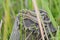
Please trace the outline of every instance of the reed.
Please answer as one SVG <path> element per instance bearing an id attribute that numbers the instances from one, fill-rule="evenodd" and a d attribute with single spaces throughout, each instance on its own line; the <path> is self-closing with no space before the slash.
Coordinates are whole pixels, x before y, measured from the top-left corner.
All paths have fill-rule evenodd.
<path id="1" fill-rule="evenodd" d="M 3 2 L 3 6 L 5 14 L 4 21 L 4 29 L 3 40 L 8 40 L 9 38 L 9 36 L 12 30 L 11 18 L 10 15 L 10 0 L 4 0 Z"/>

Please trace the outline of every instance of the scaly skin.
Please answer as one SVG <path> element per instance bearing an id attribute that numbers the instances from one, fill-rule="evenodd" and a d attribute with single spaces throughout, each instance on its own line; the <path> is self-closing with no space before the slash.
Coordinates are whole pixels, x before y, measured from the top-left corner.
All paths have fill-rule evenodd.
<path id="1" fill-rule="evenodd" d="M 40 31 L 38 25 L 37 19 L 36 16 L 35 11 L 25 10 L 23 10 L 19 13 L 22 13 L 23 17 L 23 29 L 22 27 L 23 31 L 25 27 L 27 29 L 26 32 L 27 33 L 26 38 L 28 36 L 31 31 L 33 33 L 30 35 L 36 36 L 33 38 L 36 40 L 42 39 L 41 38 L 41 36 Z M 56 30 L 53 26 L 48 16 L 47 17 L 47 12 L 43 10 L 40 10 L 40 12 L 43 22 L 44 23 L 47 34 L 48 35 L 49 35 L 49 31 L 47 27 L 49 27 L 50 31 L 53 33 L 57 32 L 56 31 Z M 16 17 L 15 21 L 11 35 L 10 39 L 13 40 L 20 40 L 19 27 L 19 21 L 20 23 L 19 18 L 20 14 Z M 32 39 L 31 36 L 27 39 L 30 40 Z M 34 35 L 34 34 L 35 34 L 36 35 Z M 23 35 L 23 37 L 24 37 L 24 36 Z"/>

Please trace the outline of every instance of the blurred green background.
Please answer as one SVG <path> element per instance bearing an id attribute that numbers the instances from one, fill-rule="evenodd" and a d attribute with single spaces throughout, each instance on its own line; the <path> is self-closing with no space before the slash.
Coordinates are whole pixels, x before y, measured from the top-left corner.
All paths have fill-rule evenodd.
<path id="1" fill-rule="evenodd" d="M 1 30 L 2 32 L 0 32 L 1 35 L 2 35 L 2 39 L 1 40 L 7 40 L 7 38 L 9 38 L 9 36 L 12 30 L 12 26 L 13 26 L 14 20 L 16 17 L 19 11 L 23 9 L 34 10 L 34 8 L 32 3 L 32 0 L 0 0 L 0 20 L 3 19 L 4 23 L 3 24 L 2 30 Z M 48 14 L 48 16 L 50 17 L 50 19 L 55 27 L 57 27 L 60 26 L 60 0 L 36 0 L 37 3 L 37 5 L 39 9 L 43 9 L 43 10 L 46 10 Z M 57 30 L 57 36 L 59 36 L 60 37 L 60 31 L 59 30 Z M 57 38 L 58 40 L 60 40 L 60 38 Z M 9 32 L 7 33 L 7 32 Z M 13 20 L 13 21 L 12 20 Z M 12 21 L 12 22 L 11 22 Z"/>

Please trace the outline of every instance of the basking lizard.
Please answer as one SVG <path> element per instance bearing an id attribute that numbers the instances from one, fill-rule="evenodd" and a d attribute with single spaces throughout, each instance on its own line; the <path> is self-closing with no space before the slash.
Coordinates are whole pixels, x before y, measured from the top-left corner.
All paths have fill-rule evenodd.
<path id="1" fill-rule="evenodd" d="M 24 20 L 23 25 L 27 26 L 26 27 L 26 28 L 32 31 L 36 32 L 40 32 L 39 29 L 39 27 L 37 31 L 36 30 L 32 30 L 30 29 L 34 27 L 33 26 L 31 27 L 32 24 L 35 24 L 36 28 L 38 27 L 38 24 L 36 16 L 35 11 L 26 10 L 25 12 L 24 10 L 21 12 L 19 13 L 22 13 L 23 17 L 23 22 Z M 16 17 L 15 21 L 12 32 L 10 38 L 10 40 L 20 40 L 20 36 L 19 27 L 20 24 L 18 23 L 20 22 L 19 19 L 20 14 Z M 41 16 L 45 25 L 45 28 L 49 27 L 49 28 L 51 32 L 56 32 L 56 31 L 51 22 L 48 16 L 47 17 L 47 12 L 43 10 L 40 10 Z M 49 31 L 47 28 L 46 30 L 48 34 L 49 32 L 47 31 Z M 25 23 L 25 24 L 24 25 L 24 23 Z M 24 29 L 24 26 L 23 27 Z M 39 35 L 40 35 L 40 34 L 39 33 Z"/>

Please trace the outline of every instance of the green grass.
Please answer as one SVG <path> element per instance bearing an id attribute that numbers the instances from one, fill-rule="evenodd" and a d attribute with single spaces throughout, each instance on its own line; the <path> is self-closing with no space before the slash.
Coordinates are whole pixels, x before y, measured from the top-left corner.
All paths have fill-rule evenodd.
<path id="1" fill-rule="evenodd" d="M 22 15 L 22 13 L 20 13 L 20 40 L 22 40 L 23 37 L 22 36 L 23 32 L 22 34 L 22 26 L 23 28 L 22 24 L 23 20 Z"/>
<path id="2" fill-rule="evenodd" d="M 8 40 L 10 34 L 12 30 L 12 24 L 10 14 L 10 0 L 5 0 L 7 1 L 3 1 L 3 6 L 5 14 L 4 21 L 5 22 L 4 25 L 4 31 L 3 36 L 3 40 Z"/>
<path id="3" fill-rule="evenodd" d="M 12 23 L 11 21 L 12 19 L 11 19 L 11 11 L 12 11 L 14 19 L 16 16 L 18 14 L 19 10 L 26 9 L 26 8 L 30 10 L 34 10 L 34 8 L 33 8 L 32 0 L 28 0 L 27 4 L 28 3 L 27 7 L 24 6 L 24 0 L 19 0 L 17 1 L 17 0 L 0 0 L 0 4 L 1 6 L 0 6 L 1 8 L 0 8 L 0 21 L 2 18 L 4 14 L 4 23 L 3 23 L 3 27 L 2 28 L 4 29 L 2 31 L 3 31 L 3 34 L 0 35 L 4 35 L 2 36 L 3 40 L 8 40 L 12 30 L 12 26 L 14 25 Z M 60 29 L 57 27 L 60 26 L 60 0 L 37 0 L 37 4 L 39 9 L 43 9 L 46 10 L 51 21 L 52 21 L 52 23 L 55 28 L 58 28 L 57 30 L 56 37 L 55 36 L 56 40 L 60 40 Z M 21 33 L 20 34 L 21 34 L 21 40 L 22 40 L 22 23 L 21 23 L 20 27 L 21 28 L 20 31 Z M 22 19 L 22 17 L 20 18 L 20 21 L 22 22 L 23 19 Z M 54 40 L 53 35 L 52 38 Z M 21 13 L 21 16 L 22 16 L 22 13 Z M 10 7 L 12 5 L 12 7 Z M 13 6 L 12 3 L 13 3 Z M 6 1 L 4 2 L 4 1 Z M 6 3 L 5 3 L 6 2 Z M 1 32 L 0 32 L 1 33 Z"/>

